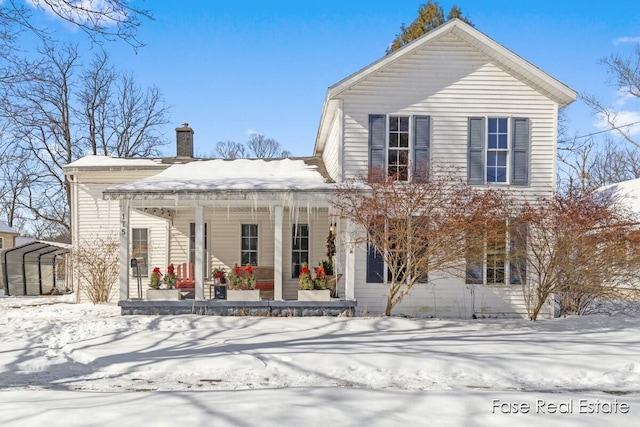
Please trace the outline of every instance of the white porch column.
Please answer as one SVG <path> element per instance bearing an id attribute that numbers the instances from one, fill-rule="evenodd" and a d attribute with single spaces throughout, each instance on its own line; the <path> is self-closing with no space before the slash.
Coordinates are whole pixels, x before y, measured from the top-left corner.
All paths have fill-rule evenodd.
<path id="1" fill-rule="evenodd" d="M 195 209 L 195 263 L 194 267 L 195 271 L 195 299 L 200 300 L 204 299 L 204 268 L 203 268 L 205 260 L 204 253 L 204 210 L 203 206 L 199 205 Z"/>
<path id="2" fill-rule="evenodd" d="M 129 283 L 130 279 L 129 270 L 130 266 L 129 239 L 130 230 L 129 227 L 130 210 L 129 201 L 121 198 L 119 202 L 120 214 L 120 225 L 119 248 L 119 270 L 120 300 L 125 300 L 129 299 Z"/>
<path id="3" fill-rule="evenodd" d="M 283 258 L 282 254 L 283 242 L 282 236 L 283 236 L 283 206 L 277 206 L 275 207 L 274 239 L 274 300 L 279 301 L 283 300 L 283 284 L 282 280 L 283 268 Z"/>
<path id="4" fill-rule="evenodd" d="M 353 237 L 355 234 L 354 225 L 351 221 L 347 220 L 346 223 L 345 250 L 346 251 L 345 258 L 345 300 L 355 300 L 355 246 Z"/>

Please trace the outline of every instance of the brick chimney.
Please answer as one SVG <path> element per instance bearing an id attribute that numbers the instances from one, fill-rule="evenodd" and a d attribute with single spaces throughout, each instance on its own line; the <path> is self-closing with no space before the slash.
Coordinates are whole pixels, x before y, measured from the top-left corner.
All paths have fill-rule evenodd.
<path id="1" fill-rule="evenodd" d="M 193 149 L 193 136 L 194 132 L 192 128 L 190 128 L 188 123 L 183 123 L 181 127 L 176 128 L 176 137 L 177 149 L 176 153 L 177 157 L 193 157 L 194 152 Z"/>

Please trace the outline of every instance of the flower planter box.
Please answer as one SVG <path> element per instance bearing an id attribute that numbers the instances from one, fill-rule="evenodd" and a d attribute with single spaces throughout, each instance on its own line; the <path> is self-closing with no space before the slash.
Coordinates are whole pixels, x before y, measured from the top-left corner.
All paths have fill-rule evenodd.
<path id="1" fill-rule="evenodd" d="M 181 300 L 180 290 L 178 289 L 147 289 L 146 296 L 146 300 Z"/>
<path id="2" fill-rule="evenodd" d="M 322 290 L 298 290 L 298 301 L 331 301 L 330 294 L 330 289 L 324 289 Z"/>
<path id="3" fill-rule="evenodd" d="M 227 301 L 261 301 L 260 294 L 260 290 L 256 289 L 250 290 L 232 290 L 228 289 L 226 293 Z"/>

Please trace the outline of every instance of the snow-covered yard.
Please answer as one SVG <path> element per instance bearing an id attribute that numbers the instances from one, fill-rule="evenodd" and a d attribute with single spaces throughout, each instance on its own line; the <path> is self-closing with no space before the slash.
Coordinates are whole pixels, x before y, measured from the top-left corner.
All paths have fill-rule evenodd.
<path id="1" fill-rule="evenodd" d="M 640 318 L 592 316 L 532 322 L 524 320 L 436 320 L 393 318 L 281 318 L 170 316 L 120 316 L 118 306 L 51 303 L 60 299 L 28 298 L 0 298 L 0 424 L 25 426 L 116 425 L 236 425 L 240 426 L 299 425 L 492 425 L 636 425 L 640 420 Z M 524 413 L 503 413 L 517 409 Z"/>

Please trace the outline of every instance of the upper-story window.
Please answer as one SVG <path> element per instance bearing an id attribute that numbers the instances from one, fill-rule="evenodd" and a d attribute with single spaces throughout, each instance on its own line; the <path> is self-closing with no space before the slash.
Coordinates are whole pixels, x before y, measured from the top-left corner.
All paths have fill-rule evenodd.
<path id="1" fill-rule="evenodd" d="M 397 180 L 407 181 L 426 177 L 428 172 L 430 140 L 430 117 L 426 116 L 378 115 L 369 115 L 369 171 L 371 179 L 379 179 L 387 177 Z"/>
<path id="2" fill-rule="evenodd" d="M 508 122 L 507 118 L 487 118 L 488 127 L 487 140 L 487 160 L 486 181 L 489 183 L 507 183 L 507 171 L 508 167 L 507 163 L 508 153 Z"/>
<path id="3" fill-rule="evenodd" d="M 409 160 L 410 156 L 409 137 L 409 117 L 389 116 L 388 146 L 388 165 L 387 170 L 388 176 L 394 179 L 404 181 L 408 180 L 409 174 Z"/>
<path id="4" fill-rule="evenodd" d="M 473 117 L 469 119 L 468 134 L 468 180 L 470 184 L 480 184 L 501 183 L 515 185 L 528 185 L 530 173 L 530 140 L 530 120 L 525 118 L 486 117 Z"/>

